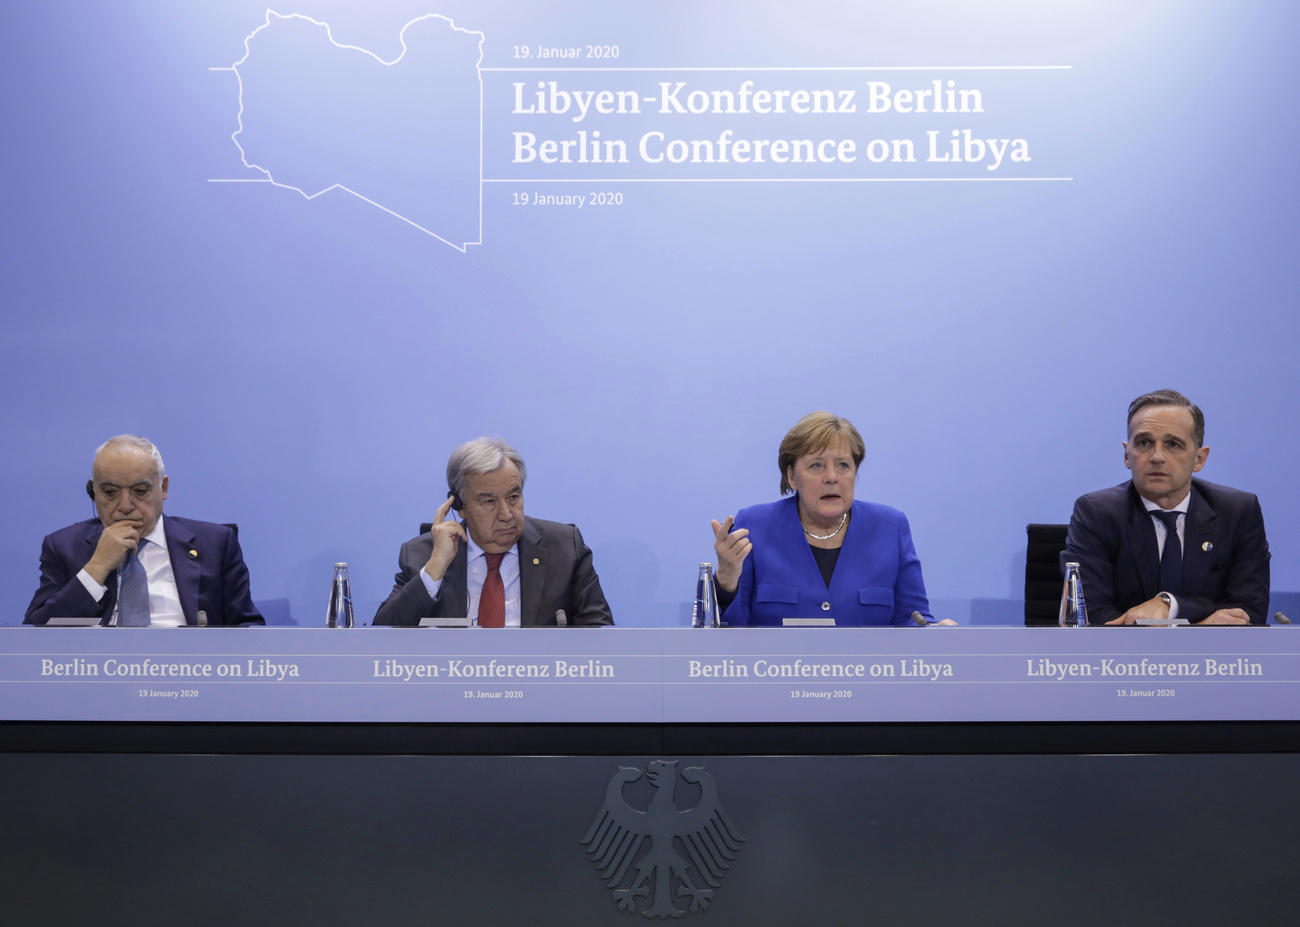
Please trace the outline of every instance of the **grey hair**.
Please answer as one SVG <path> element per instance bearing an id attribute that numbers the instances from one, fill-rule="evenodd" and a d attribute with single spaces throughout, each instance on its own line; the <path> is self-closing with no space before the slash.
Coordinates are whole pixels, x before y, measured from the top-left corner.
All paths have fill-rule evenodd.
<path id="1" fill-rule="evenodd" d="M 521 488 L 526 478 L 526 468 L 521 455 L 501 438 L 480 437 L 462 444 L 453 451 L 448 460 L 446 472 L 448 486 L 464 499 L 464 484 L 467 476 L 493 472 L 503 466 L 506 461 L 513 463 L 519 472 Z"/>
<path id="2" fill-rule="evenodd" d="M 110 438 L 97 448 L 93 459 L 97 459 L 102 452 L 111 447 L 128 447 L 143 452 L 152 458 L 156 472 L 156 478 L 160 481 L 165 475 L 165 471 L 163 459 L 159 450 L 150 440 L 141 436 L 132 434 L 121 434 Z"/>

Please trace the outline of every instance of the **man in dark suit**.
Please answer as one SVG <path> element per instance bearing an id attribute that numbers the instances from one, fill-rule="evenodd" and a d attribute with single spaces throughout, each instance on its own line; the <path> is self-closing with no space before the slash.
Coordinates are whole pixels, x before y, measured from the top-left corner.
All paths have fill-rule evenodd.
<path id="1" fill-rule="evenodd" d="M 41 550 L 41 583 L 27 610 L 24 623 L 42 625 L 52 618 L 95 617 L 104 625 L 151 626 L 264 624 L 249 595 L 249 576 L 235 532 L 228 526 L 162 515 L 169 484 L 158 449 L 149 440 L 130 434 L 110 438 L 96 451 L 87 488 L 99 516 L 47 535 Z"/>
<path id="2" fill-rule="evenodd" d="M 1137 398 L 1130 406 L 1123 459 L 1133 475 L 1129 483 L 1081 496 L 1075 503 L 1062 562 L 1078 561 L 1091 624 L 1131 625 L 1143 620 L 1184 619 L 1197 624 L 1265 624 L 1270 590 L 1269 553 L 1260 504 L 1253 494 L 1192 478 L 1204 466 L 1210 449 L 1204 445 L 1204 418 L 1200 409 L 1175 390 L 1160 390 Z"/>
<path id="3" fill-rule="evenodd" d="M 430 530 L 402 545 L 394 588 L 373 619 L 375 625 L 415 626 L 424 617 L 470 617 L 480 627 L 520 627 L 570 625 L 608 625 L 614 622 L 592 562 L 592 555 L 576 526 L 530 518 L 523 514 L 524 463 L 517 451 L 498 439 L 480 438 L 457 447 L 447 464 L 448 498 L 437 510 Z M 462 520 L 447 520 L 454 508 Z"/>

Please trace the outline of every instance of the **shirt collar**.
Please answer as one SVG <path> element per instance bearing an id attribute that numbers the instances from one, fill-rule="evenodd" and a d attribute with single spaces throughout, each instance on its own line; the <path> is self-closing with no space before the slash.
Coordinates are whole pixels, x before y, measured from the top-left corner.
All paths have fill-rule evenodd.
<path id="1" fill-rule="evenodd" d="M 467 563 L 473 562 L 477 558 L 485 556 L 485 552 L 472 538 L 466 529 L 467 549 Z M 511 549 L 504 553 L 503 560 L 512 558 L 518 556 L 518 542 Z"/>
<path id="2" fill-rule="evenodd" d="M 153 528 L 149 534 L 142 539 L 153 543 L 166 550 L 166 539 L 163 516 L 160 514 Z"/>
<path id="3" fill-rule="evenodd" d="M 1145 508 L 1148 513 L 1162 511 L 1177 512 L 1185 515 L 1188 511 L 1191 495 L 1190 489 L 1181 502 L 1170 509 L 1163 509 L 1157 504 L 1149 500 L 1144 497 L 1140 497 Z"/>

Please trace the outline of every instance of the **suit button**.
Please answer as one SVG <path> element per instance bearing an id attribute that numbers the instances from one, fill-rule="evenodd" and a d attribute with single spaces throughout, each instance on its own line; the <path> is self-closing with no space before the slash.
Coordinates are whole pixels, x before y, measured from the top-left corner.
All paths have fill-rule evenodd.
<path id="1" fill-rule="evenodd" d="M 829 611 L 831 607 L 830 601 L 824 601 L 820 606 L 823 611 Z"/>

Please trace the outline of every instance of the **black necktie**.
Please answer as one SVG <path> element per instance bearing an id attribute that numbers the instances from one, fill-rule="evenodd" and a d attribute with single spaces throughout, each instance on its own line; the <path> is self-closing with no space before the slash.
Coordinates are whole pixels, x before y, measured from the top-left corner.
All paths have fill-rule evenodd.
<path id="1" fill-rule="evenodd" d="M 1178 511 L 1154 511 L 1150 513 L 1163 523 L 1166 529 L 1166 536 L 1160 563 L 1160 590 L 1175 595 L 1180 594 L 1182 573 L 1182 556 L 1181 543 L 1177 531 Z"/>

